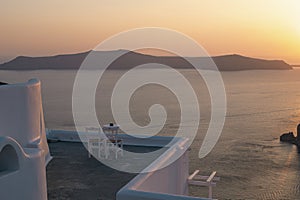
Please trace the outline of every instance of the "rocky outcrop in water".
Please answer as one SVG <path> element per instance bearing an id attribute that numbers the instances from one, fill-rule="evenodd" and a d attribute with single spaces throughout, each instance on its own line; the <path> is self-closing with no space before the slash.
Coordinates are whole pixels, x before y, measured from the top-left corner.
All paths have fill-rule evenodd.
<path id="1" fill-rule="evenodd" d="M 285 133 L 280 136 L 280 141 L 282 142 L 286 142 L 297 145 L 299 148 L 300 146 L 300 124 L 298 124 L 297 129 L 297 137 L 296 135 L 295 137 L 293 132 Z"/>
<path id="2" fill-rule="evenodd" d="M 280 141 L 285 142 L 291 143 L 293 144 L 297 144 L 296 139 L 296 137 L 295 137 L 293 132 L 288 132 L 290 133 L 285 133 L 280 136 Z"/>

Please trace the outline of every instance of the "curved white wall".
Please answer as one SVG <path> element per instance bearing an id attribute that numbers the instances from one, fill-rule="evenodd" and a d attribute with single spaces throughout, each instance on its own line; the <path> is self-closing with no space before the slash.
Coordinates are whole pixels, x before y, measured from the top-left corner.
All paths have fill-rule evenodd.
<path id="1" fill-rule="evenodd" d="M 6 85 L 0 86 L 0 136 L 9 136 L 16 140 L 23 148 L 28 147 L 35 147 L 39 148 L 43 150 L 43 154 L 45 158 L 45 162 L 48 163 L 51 159 L 48 147 L 44 125 L 44 119 L 42 106 L 41 89 L 41 82 L 35 79 L 31 79 L 26 83 Z"/>
<path id="2" fill-rule="evenodd" d="M 151 171 L 153 172 L 140 173 L 132 180 L 126 185 L 118 191 L 117 196 L 117 200 L 199 200 L 203 200 L 206 198 L 201 198 L 188 196 L 188 184 L 187 179 L 189 175 L 189 164 L 188 153 L 187 138 L 177 138 L 177 141 L 172 144 L 167 151 L 145 169 L 145 171 Z M 167 163 L 179 154 L 183 154 L 171 164 L 165 167 L 160 169 L 160 167 Z"/>
<path id="3" fill-rule="evenodd" d="M 7 200 L 47 200 L 46 172 L 45 167 L 45 161 L 41 150 L 37 148 L 22 148 L 15 140 L 10 137 L 0 136 L 0 199 Z M 16 158 L 17 160 L 17 165 L 14 163 Z M 10 163 L 7 166 L 6 163 Z M 4 149 L 9 149 L 8 151 Z M 8 153 L 8 155 L 4 154 Z"/>
<path id="4" fill-rule="evenodd" d="M 51 159 L 47 142 L 44 124 L 41 93 L 41 86 L 40 81 L 33 79 L 26 83 L 6 85 L 0 86 L 0 199 L 19 200 L 47 200 L 46 172 L 46 165 Z"/>

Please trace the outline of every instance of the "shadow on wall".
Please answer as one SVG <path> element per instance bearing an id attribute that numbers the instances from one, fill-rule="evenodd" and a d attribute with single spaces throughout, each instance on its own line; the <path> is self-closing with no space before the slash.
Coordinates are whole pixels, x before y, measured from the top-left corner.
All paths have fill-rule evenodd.
<path id="1" fill-rule="evenodd" d="M 19 162 L 17 154 L 14 148 L 10 145 L 6 145 L 2 150 L 0 153 L 0 174 L 4 175 L 18 170 L 19 168 Z"/>

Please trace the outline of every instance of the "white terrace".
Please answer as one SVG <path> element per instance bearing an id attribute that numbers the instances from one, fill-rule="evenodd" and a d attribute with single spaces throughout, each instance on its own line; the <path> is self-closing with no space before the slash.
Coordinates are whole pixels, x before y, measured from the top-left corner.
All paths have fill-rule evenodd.
<path id="1" fill-rule="evenodd" d="M 19 200 L 47 200 L 46 172 L 46 165 L 51 159 L 46 138 L 43 116 L 40 83 L 38 80 L 31 80 L 26 83 L 0 86 L 0 176 L 0 194 L 1 199 Z M 169 144 L 170 138 L 156 136 L 146 140 L 130 137 L 126 135 L 120 134 L 122 140 L 124 145 L 130 145 L 166 147 L 165 151 L 141 173 L 140 173 L 126 185 L 117 192 L 116 200 L 180 200 L 207 199 L 203 198 L 187 196 L 189 195 L 188 187 L 190 184 L 208 187 L 208 199 L 212 198 L 212 187 L 216 185 L 215 181 L 219 180 L 214 172 L 209 176 L 202 176 L 198 175 L 199 171 L 195 171 L 192 175 L 189 175 L 189 166 L 187 138 L 176 138 Z M 73 142 L 80 142 L 78 134 L 87 134 L 68 131 L 61 131 L 53 130 L 48 133 L 47 137 L 50 139 Z M 166 167 L 160 168 L 170 161 L 176 160 Z M 178 159 L 174 159 L 177 154 L 181 155 Z"/>

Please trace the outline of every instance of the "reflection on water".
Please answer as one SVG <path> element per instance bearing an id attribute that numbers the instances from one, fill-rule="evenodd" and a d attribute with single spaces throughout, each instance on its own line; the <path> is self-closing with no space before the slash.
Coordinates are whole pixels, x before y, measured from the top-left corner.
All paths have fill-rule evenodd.
<path id="1" fill-rule="evenodd" d="M 191 70 L 183 70 L 182 72 L 191 82 L 200 100 L 201 118 L 199 133 L 193 144 L 190 157 L 191 163 L 190 170 L 200 169 L 201 174 L 208 174 L 215 169 L 221 179 L 214 191 L 215 198 L 222 199 L 300 199 L 300 157 L 295 146 L 280 143 L 278 138 L 281 133 L 291 131 L 295 132 L 296 126 L 300 121 L 300 91 L 298 87 L 300 82 L 300 70 L 286 71 L 258 71 L 222 72 L 225 84 L 228 101 L 228 110 L 224 129 L 220 139 L 214 149 L 208 156 L 201 160 L 197 157 L 199 149 L 210 119 L 210 102 L 205 85 Z M 28 71 L 24 72 L 0 71 L 0 81 L 11 82 L 25 81 L 30 78 L 36 77 L 42 80 L 43 96 L 46 124 L 48 128 L 59 129 L 74 129 L 71 108 L 73 83 L 76 72 L 72 71 L 56 71 L 47 70 L 43 71 Z M 168 113 L 168 119 L 164 129 L 159 133 L 163 135 L 174 135 L 178 127 L 180 111 L 178 103 L 172 94 L 164 88 L 147 86 L 139 89 L 132 100 L 135 105 L 130 108 L 133 119 L 140 125 L 149 124 L 148 107 L 156 102 L 165 105 Z M 96 94 L 96 105 L 100 122 L 110 122 L 112 118 L 108 104 L 109 96 L 108 86 L 113 86 L 112 81 L 120 77 L 121 71 L 109 71 L 105 79 L 107 86 Z M 193 196 L 207 196 L 207 188 L 200 189 L 192 186 L 189 190 Z"/>

